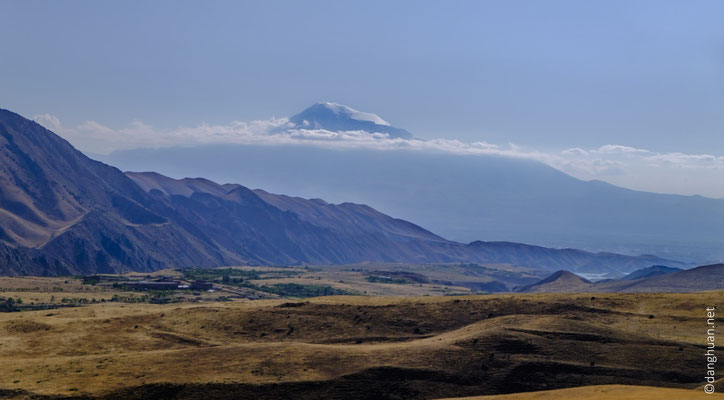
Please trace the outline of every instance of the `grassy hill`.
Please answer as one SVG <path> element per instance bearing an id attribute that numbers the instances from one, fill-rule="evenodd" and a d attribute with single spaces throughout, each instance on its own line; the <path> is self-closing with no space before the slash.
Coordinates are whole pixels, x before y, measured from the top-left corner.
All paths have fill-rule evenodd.
<path id="1" fill-rule="evenodd" d="M 468 400 L 547 400 L 570 399 L 605 400 L 648 400 L 671 399 L 683 400 L 716 399 L 724 399 L 724 394 L 718 393 L 711 395 L 705 394 L 699 389 L 677 389 L 636 386 L 614 385 L 606 385 L 602 386 L 589 386 L 578 388 L 545 391 L 504 395 L 482 396 L 464 398 Z"/>
<path id="2" fill-rule="evenodd" d="M 82 307 L 0 314 L 0 388 L 6 397 L 24 398 L 30 395 L 120 399 L 160 398 L 175 399 L 371 398 L 382 399 L 423 399 L 500 394 L 596 385 L 623 384 L 693 389 L 701 384 L 702 358 L 702 306 L 720 303 L 722 291 L 691 294 L 525 294 L 488 296 L 398 297 L 336 296 L 303 300 L 287 299 L 227 302 L 156 304 L 100 303 Z"/>

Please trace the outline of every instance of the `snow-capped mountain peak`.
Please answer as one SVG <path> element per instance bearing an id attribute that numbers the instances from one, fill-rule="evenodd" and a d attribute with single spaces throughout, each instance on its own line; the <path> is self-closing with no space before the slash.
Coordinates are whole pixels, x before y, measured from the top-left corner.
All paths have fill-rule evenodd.
<path id="1" fill-rule="evenodd" d="M 319 102 L 309 107 L 300 113 L 293 116 L 289 120 L 296 129 L 322 129 L 332 131 L 363 131 L 371 133 L 384 133 L 388 135 L 392 138 L 412 138 L 411 134 L 405 130 L 391 126 L 389 123 L 374 113 L 364 112 L 355 109 L 348 106 L 332 102 Z"/>
<path id="2" fill-rule="evenodd" d="M 390 126 L 390 124 L 377 115 L 372 113 L 364 112 L 359 111 L 348 106 L 336 103 L 330 102 L 323 102 L 315 104 L 324 107 L 338 114 L 346 116 L 351 119 L 362 121 L 367 121 L 372 122 L 378 125 Z"/>

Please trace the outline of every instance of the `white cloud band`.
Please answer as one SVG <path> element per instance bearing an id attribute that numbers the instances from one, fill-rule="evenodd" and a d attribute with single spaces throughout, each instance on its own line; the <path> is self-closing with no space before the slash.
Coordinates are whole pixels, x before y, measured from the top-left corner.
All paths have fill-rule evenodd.
<path id="1" fill-rule="evenodd" d="M 663 153 L 621 145 L 609 144 L 593 149 L 572 148 L 557 152 L 543 152 L 510 144 L 503 146 L 482 141 L 469 143 L 453 139 L 442 138 L 429 140 L 390 138 L 387 134 L 358 131 L 334 132 L 318 129 L 293 129 L 286 118 L 247 122 L 236 121 L 226 125 L 201 124 L 195 127 L 185 127 L 163 131 L 136 120 L 126 128 L 114 129 L 90 120 L 74 128 L 65 128 L 59 119 L 47 113 L 33 117 L 37 122 L 62 136 L 83 151 L 102 154 L 125 149 L 217 144 L 306 145 L 334 148 L 363 148 L 381 150 L 394 150 L 399 149 L 446 152 L 456 154 L 473 154 L 505 156 L 539 161 L 584 180 L 597 179 L 625 187 L 642 190 L 668 193 L 699 194 L 715 197 L 724 197 L 724 187 L 718 183 L 724 181 L 724 157 L 706 154 Z"/>

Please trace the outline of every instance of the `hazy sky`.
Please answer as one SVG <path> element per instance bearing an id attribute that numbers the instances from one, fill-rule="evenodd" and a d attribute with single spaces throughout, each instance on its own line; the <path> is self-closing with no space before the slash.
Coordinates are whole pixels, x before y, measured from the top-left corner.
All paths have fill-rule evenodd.
<path id="1" fill-rule="evenodd" d="M 67 127 L 87 126 L 87 120 L 116 131 L 152 126 L 146 134 L 208 124 L 212 126 L 290 116 L 317 101 L 330 100 L 374 113 L 424 139 L 438 138 L 518 146 L 554 154 L 577 148 L 590 152 L 610 144 L 645 150 L 654 155 L 713 156 L 714 167 L 701 174 L 677 169 L 691 187 L 671 185 L 664 172 L 645 176 L 628 169 L 616 172 L 629 180 L 662 182 L 651 190 L 718 195 L 705 187 L 719 185 L 724 176 L 724 2 L 718 1 L 390 1 L 122 1 L 0 1 L 2 52 L 0 59 L 0 105 L 29 117 L 48 114 Z"/>

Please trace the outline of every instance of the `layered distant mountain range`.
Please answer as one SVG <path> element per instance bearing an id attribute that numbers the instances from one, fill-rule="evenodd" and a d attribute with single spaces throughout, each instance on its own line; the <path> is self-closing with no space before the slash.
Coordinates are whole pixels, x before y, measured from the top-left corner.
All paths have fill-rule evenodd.
<path id="1" fill-rule="evenodd" d="M 481 242 L 463 243 L 447 240 L 415 224 L 383 214 L 368 206 L 353 203 L 331 204 L 319 199 L 306 199 L 273 194 L 235 184 L 218 184 L 205 179 L 174 179 L 155 173 L 124 173 L 113 167 L 88 158 L 63 139 L 34 122 L 6 110 L 0 110 L 0 274 L 74 274 L 149 271 L 170 267 L 211 267 L 237 264 L 274 265 L 353 263 L 371 261 L 416 263 L 447 262 L 505 263 L 547 270 L 566 269 L 579 272 L 623 274 L 637 269 L 662 264 L 678 268 L 687 264 L 654 256 L 631 256 L 566 249 L 562 250 L 505 242 Z M 369 122 L 384 126 L 378 120 Z M 441 211 L 432 207 L 430 213 Z"/>
<path id="2" fill-rule="evenodd" d="M 662 266 L 654 266 L 636 271 L 620 279 L 608 279 L 596 282 L 592 282 L 580 276 L 565 270 L 558 271 L 539 281 L 529 285 L 517 287 L 513 291 L 531 293 L 535 292 L 546 293 L 558 292 L 562 293 L 581 292 L 597 293 L 604 292 L 625 292 L 629 293 L 654 292 L 675 292 L 682 293 L 712 290 L 719 290 L 724 288 L 724 264 L 713 264 L 684 270 Z"/>
<path id="3" fill-rule="evenodd" d="M 311 130 L 307 135 L 315 137 L 318 129 L 355 137 L 359 131 L 390 137 L 393 144 L 381 150 L 375 148 L 296 145 L 252 145 L 232 144 L 118 151 L 99 159 L 124 170 L 150 170 L 174 177 L 201 176 L 217 181 L 242 183 L 271 192 L 306 197 L 320 197 L 331 202 L 352 202 L 372 205 L 381 212 L 414 222 L 446 238 L 462 242 L 477 240 L 523 242 L 549 247 L 573 247 L 594 252 L 603 251 L 627 254 L 651 254 L 699 263 L 724 261 L 724 199 L 653 193 L 625 189 L 600 181 L 582 181 L 538 161 L 490 155 L 463 155 L 442 151 L 413 149 L 422 142 L 405 130 L 393 127 L 375 114 L 362 112 L 335 103 L 319 103 L 288 119 L 292 131 Z"/>

